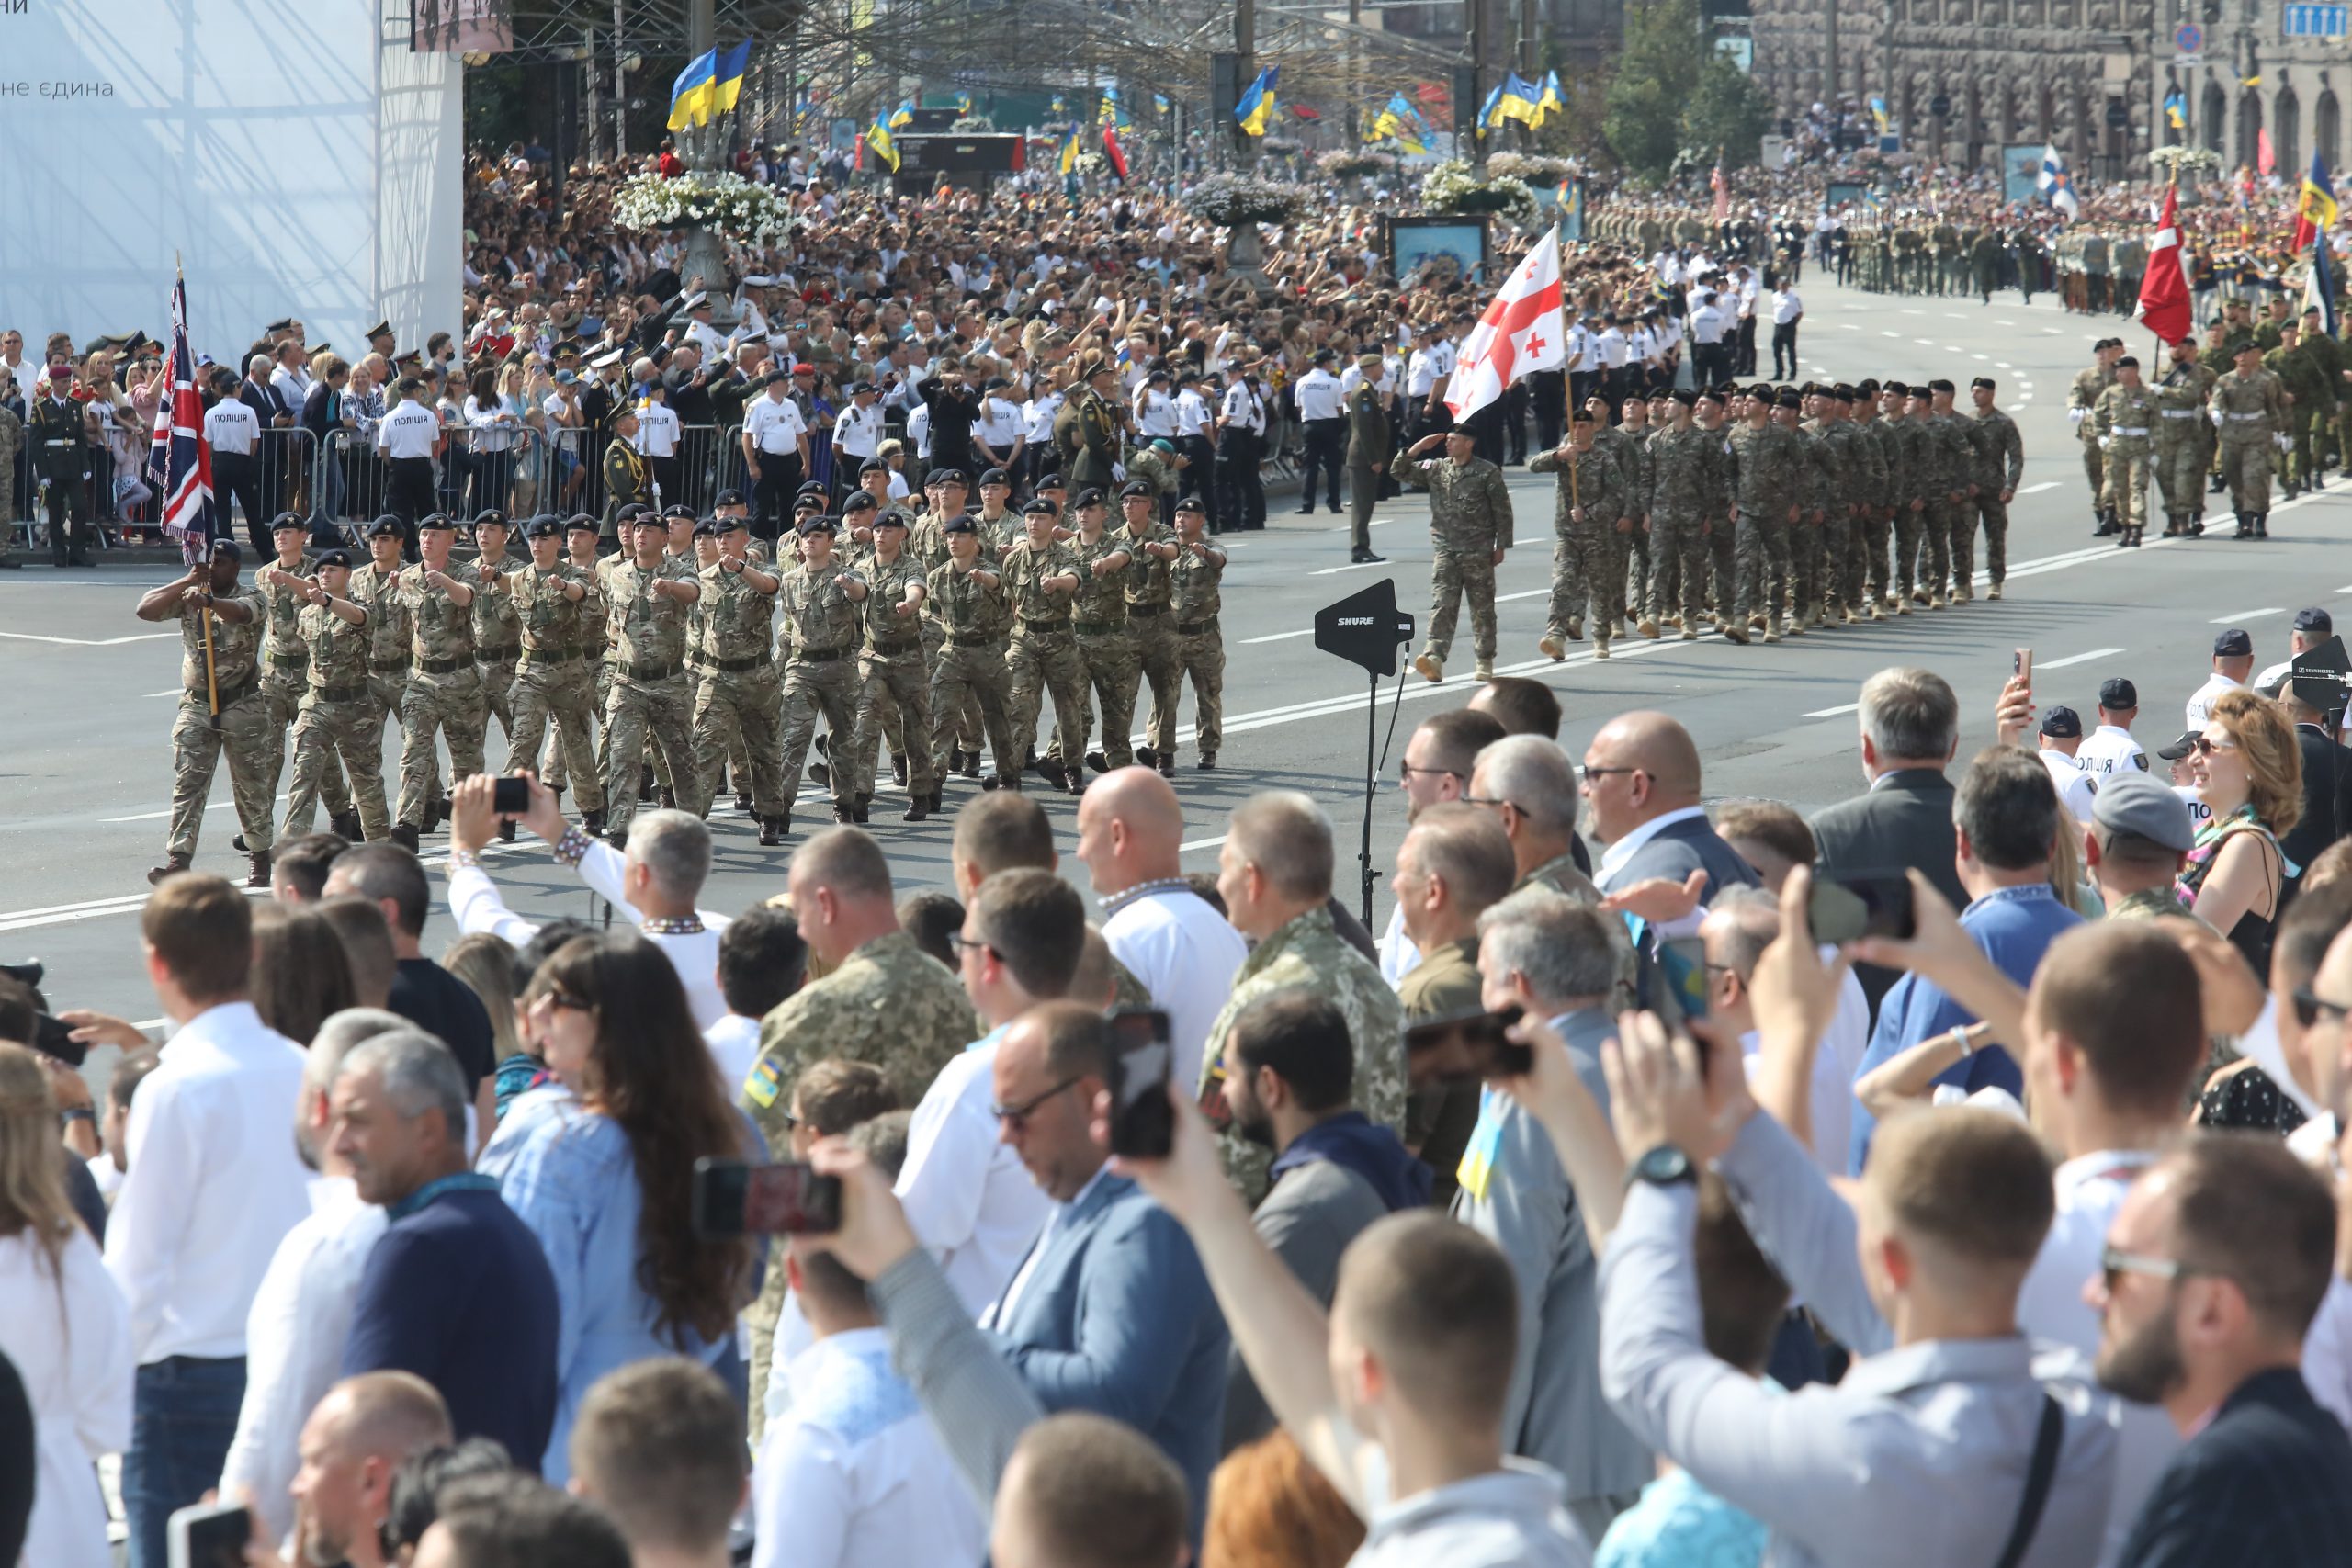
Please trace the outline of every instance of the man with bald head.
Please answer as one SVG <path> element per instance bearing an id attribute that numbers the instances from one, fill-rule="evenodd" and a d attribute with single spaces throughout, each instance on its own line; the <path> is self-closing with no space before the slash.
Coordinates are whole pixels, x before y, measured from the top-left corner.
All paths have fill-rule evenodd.
<path id="1" fill-rule="evenodd" d="M 1185 816 L 1171 785 L 1151 768 L 1132 765 L 1105 774 L 1090 786 L 1079 804 L 1077 855 L 1087 866 L 1101 910 L 1102 933 L 1113 955 L 1143 982 L 1156 1004 L 1169 1013 L 1178 1081 L 1196 1081 L 1212 1021 L 1248 953 L 1242 936 L 1184 879 L 1179 861 Z"/>
<path id="2" fill-rule="evenodd" d="M 1693 872 L 1704 872 L 1702 903 L 1725 885 L 1754 886 L 1756 873 L 1713 832 L 1701 806 L 1701 763 L 1696 745 L 1681 725 L 1663 713 L 1638 711 L 1611 719 L 1588 745 L 1582 773 L 1583 795 L 1590 804 L 1597 836 L 1608 844 L 1593 879 L 1602 892 L 1616 892 L 1654 878 L 1684 883 Z"/>
<path id="3" fill-rule="evenodd" d="M 380 1568 L 385 1562 L 379 1529 L 387 1514 L 394 1473 L 412 1454 L 453 1441 L 450 1418 L 443 1400 L 428 1382 L 406 1371 L 377 1371 L 348 1378 L 334 1385 L 310 1414 L 299 1440 L 300 1466 L 292 1483 L 295 1561 L 308 1564 L 345 1564 L 348 1568 Z"/>

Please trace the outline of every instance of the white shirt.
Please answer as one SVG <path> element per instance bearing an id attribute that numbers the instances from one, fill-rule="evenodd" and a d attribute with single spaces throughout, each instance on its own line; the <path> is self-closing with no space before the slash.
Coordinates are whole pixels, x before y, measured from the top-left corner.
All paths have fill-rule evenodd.
<path id="1" fill-rule="evenodd" d="M 290 409 L 298 412 L 307 399 L 313 379 L 306 369 L 281 366 L 273 371 L 270 380 L 272 388 L 277 390 Z"/>
<path id="2" fill-rule="evenodd" d="M 2246 687 L 2215 671 L 2188 698 L 2185 706 L 2185 728 L 2188 732 L 2201 732 L 2210 720 L 2213 703 L 2222 695 L 2232 691 L 2245 691 Z"/>
<path id="3" fill-rule="evenodd" d="M 640 456 L 666 458 L 675 455 L 681 434 L 682 425 L 676 412 L 664 402 L 648 402 L 638 409 L 639 427 L 634 445 Z"/>
<path id="4" fill-rule="evenodd" d="M 1246 382 L 1235 382 L 1227 389 L 1223 399 L 1222 414 L 1229 428 L 1238 427 L 1262 434 L 1265 428 L 1265 415 L 1261 400 L 1252 392 Z"/>
<path id="5" fill-rule="evenodd" d="M 850 1330 L 823 1338 L 794 1359 L 789 1376 L 797 1395 L 789 1411 L 767 1427 L 753 1471 L 754 1568 L 978 1568 L 988 1549 L 988 1523 L 913 1393 L 892 1367 L 887 1331 L 877 1327 Z"/>
<path id="6" fill-rule="evenodd" d="M 938 1259 L 950 1283 L 975 1318 L 1002 1294 L 1054 1206 L 1012 1149 L 1001 1141 L 993 1106 L 993 1061 L 1003 1032 L 999 1029 L 948 1063 L 927 1089 L 911 1116 L 907 1156 L 895 1187 L 912 1230 Z"/>
<path id="7" fill-rule="evenodd" d="M 1064 400 L 1060 392 L 1040 391 L 1033 395 L 1023 408 L 1023 433 L 1027 441 L 1033 446 L 1051 440 L 1054 423 Z"/>
<path id="8" fill-rule="evenodd" d="M 1247 954 L 1247 942 L 1211 905 L 1186 887 L 1173 886 L 1134 897 L 1104 918 L 1101 931 L 1113 954 L 1145 985 L 1159 1007 L 1169 1012 L 1175 1082 L 1197 1083 L 1204 1054 L 1224 1044 L 1206 1041 L 1208 1030 L 1232 988 L 1233 979 Z"/>
<path id="9" fill-rule="evenodd" d="M 836 419 L 833 430 L 833 441 L 837 452 L 858 458 L 861 462 L 876 457 L 885 427 L 884 417 L 879 405 L 861 409 L 854 400 Z"/>
<path id="10" fill-rule="evenodd" d="M 314 1406 L 336 1382 L 359 1285 L 368 1258 L 388 1224 L 385 1209 L 361 1201 L 349 1179 L 316 1178 L 309 1185 L 310 1214 L 288 1232 L 267 1267 L 247 1319 L 249 1359 L 243 1399 L 219 1485 L 222 1496 L 249 1493 L 270 1541 L 282 1540 L 293 1525 L 291 1485 L 300 1466 L 299 1435 Z"/>
<path id="11" fill-rule="evenodd" d="M 2340 1275 L 2332 1274 L 2323 1301 L 2304 1337 L 2302 1371 L 2315 1400 L 2352 1429 L 2352 1285 Z"/>
<path id="12" fill-rule="evenodd" d="M 1209 402 L 1196 389 L 1187 389 L 1175 398 L 1175 412 L 1179 434 L 1185 436 L 1204 436 L 1214 418 Z"/>
<path id="13" fill-rule="evenodd" d="M 441 434 L 441 420 L 431 407 L 411 399 L 385 415 L 378 428 L 377 447 L 392 459 L 431 458 Z"/>
<path id="14" fill-rule="evenodd" d="M 2097 780 L 2078 765 L 2074 758 L 2055 749 L 2042 748 L 2037 752 L 2051 777 L 2060 801 L 2078 825 L 2086 826 L 2091 822 L 2097 790 Z"/>
<path id="15" fill-rule="evenodd" d="M 292 1042 L 263 1024 L 250 1001 L 212 1007 L 191 1020 L 161 1049 L 160 1064 L 141 1085 L 125 1133 L 129 1170 L 110 1219 L 105 1250 L 106 1265 L 129 1303 L 131 1347 L 138 1366 L 176 1356 L 223 1359 L 247 1354 L 246 1316 L 279 1241 L 309 1213 L 308 1173 L 296 1154 L 288 1122 L 301 1089 L 303 1053 Z"/>
<path id="16" fill-rule="evenodd" d="M 1797 320 L 1803 314 L 1803 301 L 1794 288 L 1783 288 L 1776 292 L 1772 318 L 1774 324 L 1787 324 Z"/>
<path id="17" fill-rule="evenodd" d="M 1157 392 L 1147 389 L 1136 395 L 1134 400 L 1134 411 L 1140 434 L 1146 438 L 1159 437 L 1174 438 L 1179 433 L 1174 399 L 1164 392 Z"/>
<path id="18" fill-rule="evenodd" d="M 223 399 L 205 413 L 203 424 L 205 439 L 217 455 L 250 456 L 254 449 L 260 434 L 260 420 L 250 407 L 233 399 Z"/>
<path id="19" fill-rule="evenodd" d="M 133 1367 L 127 1307 L 88 1234 L 76 1224 L 65 1240 L 59 1270 L 52 1274 L 45 1250 L 29 1234 L 0 1238 L 0 1347 L 20 1375 L 32 1416 L 35 1467 L 32 1505 L 21 1562 L 25 1568 L 113 1568 L 107 1536 L 108 1510 L 95 1465 L 100 1457 L 126 1450 L 131 1436 Z"/>
<path id="20" fill-rule="evenodd" d="M 2125 728 L 2101 723 L 2082 742 L 2075 756 L 2075 763 L 2086 772 L 2103 778 L 2120 772 L 2147 770 L 2144 750 Z"/>
<path id="21" fill-rule="evenodd" d="M 1432 350 L 1416 350 L 1408 358 L 1406 383 L 1407 396 L 1425 400 L 1432 390 L 1441 373 L 1439 369 L 1440 356 Z"/>
<path id="22" fill-rule="evenodd" d="M 748 1080 L 757 1057 L 763 1020 L 731 1012 L 704 1028 L 704 1036 L 729 1099 L 733 1100 Z"/>
<path id="23" fill-rule="evenodd" d="M 918 458 L 928 461 L 931 451 L 931 412 L 927 403 L 913 408 L 908 415 L 906 426 L 908 440 L 912 444 Z"/>
<path id="24" fill-rule="evenodd" d="M 1302 421 L 1337 419 L 1342 417 L 1340 382 L 1328 371 L 1318 367 L 1310 371 L 1295 383 L 1295 393 Z"/>
<path id="25" fill-rule="evenodd" d="M 718 939 L 730 918 L 697 908 L 702 931 L 680 934 L 641 930 L 640 934 L 670 957 L 679 975 L 698 1028 L 707 1030 L 729 1012 L 718 988 L 716 973 Z M 497 887 L 480 866 L 449 866 L 448 903 L 459 930 L 466 934 L 495 934 L 519 949 L 538 934 L 538 927 L 506 907 Z M 582 881 L 594 893 L 627 911 L 634 921 L 644 916 L 626 897 L 624 881 L 626 863 L 621 852 L 600 841 L 592 841 L 577 870 Z"/>
<path id="26" fill-rule="evenodd" d="M 1867 997 L 1849 967 L 1843 978 L 1838 1008 L 1816 1050 L 1807 1099 L 1811 1122 L 1811 1150 L 1815 1162 L 1826 1175 L 1841 1178 L 1847 1173 L 1852 1113 L 1856 1102 L 1852 1086 L 1869 1043 L 1870 1013 Z M 1760 1035 L 1751 1031 L 1741 1037 L 1745 1071 L 1752 1086 L 1760 1066 Z M 1824 949 L 1824 963 L 1836 960 L 1835 947 Z"/>
<path id="27" fill-rule="evenodd" d="M 2182 798 L 2189 812 L 2192 829 L 2199 827 L 2211 817 L 2211 808 L 2202 799 L 2193 785 L 2174 785 L 2174 792 Z"/>
<path id="28" fill-rule="evenodd" d="M 991 393 L 983 399 L 977 434 L 1001 457 L 1010 457 L 1014 444 L 1025 437 L 1026 423 L 1022 406 Z"/>
<path id="29" fill-rule="evenodd" d="M 1702 304 L 1690 310 L 1686 321 L 1693 342 L 1701 345 L 1713 345 L 1722 343 L 1727 323 L 1723 312 L 1712 304 Z"/>
<path id="30" fill-rule="evenodd" d="M 1384 979 L 1394 988 L 1419 964 L 1420 955 L 1417 945 L 1405 930 L 1401 903 L 1393 908 L 1389 926 L 1377 945 L 1380 955 L 1379 966 Z"/>
<path id="31" fill-rule="evenodd" d="M 745 410 L 743 428 L 758 451 L 775 456 L 797 456 L 797 442 L 808 428 L 798 407 L 789 396 L 780 399 L 764 395 L 752 402 Z"/>

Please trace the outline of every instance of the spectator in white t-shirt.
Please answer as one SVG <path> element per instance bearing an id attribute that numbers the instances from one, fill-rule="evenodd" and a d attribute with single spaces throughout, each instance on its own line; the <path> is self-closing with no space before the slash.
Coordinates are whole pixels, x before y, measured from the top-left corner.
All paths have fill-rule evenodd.
<path id="1" fill-rule="evenodd" d="M 2227 692 L 2247 690 L 2255 658 L 2251 637 L 2245 630 L 2232 626 L 2215 638 L 2209 678 L 2187 699 L 2184 729 L 2191 733 L 2201 732 L 2210 720 L 2213 701 Z"/>
<path id="2" fill-rule="evenodd" d="M 762 1021 L 768 1012 L 797 991 L 806 977 L 807 949 L 799 935 L 797 918 L 788 911 L 760 903 L 731 920 L 718 935 L 717 985 L 729 1011 L 703 1031 L 723 1085 L 730 1097 L 739 1093 L 749 1077 L 758 1053 Z"/>

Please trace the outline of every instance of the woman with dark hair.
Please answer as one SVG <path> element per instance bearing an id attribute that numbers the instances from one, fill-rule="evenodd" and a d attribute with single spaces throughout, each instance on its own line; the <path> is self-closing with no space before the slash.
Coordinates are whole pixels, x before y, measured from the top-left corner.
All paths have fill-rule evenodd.
<path id="1" fill-rule="evenodd" d="M 326 1017 L 360 1004 L 347 951 L 333 925 L 312 909 L 267 900 L 254 905 L 253 932 L 254 950 L 250 982 L 252 1000 L 264 1024 L 307 1048 Z"/>
<path id="2" fill-rule="evenodd" d="M 576 937 L 542 965 L 524 996 L 528 1032 L 543 1048 L 548 1070 L 574 1097 L 535 1127 L 500 1179 L 502 1195 L 541 1241 L 556 1280 L 560 1305 L 558 1415 L 541 1468 L 551 1483 L 562 1485 L 569 1476 L 568 1438 L 582 1400 L 599 1377 L 619 1367 L 657 1356 L 680 1353 L 713 1365 L 722 1358 L 737 1312 L 749 1299 L 755 1259 L 751 1241 L 718 1242 L 696 1236 L 687 1222 L 692 1169 L 699 1157 L 747 1156 L 754 1140 L 710 1072 L 681 1069 L 708 1057 L 674 967 L 664 953 L 632 931 Z"/>

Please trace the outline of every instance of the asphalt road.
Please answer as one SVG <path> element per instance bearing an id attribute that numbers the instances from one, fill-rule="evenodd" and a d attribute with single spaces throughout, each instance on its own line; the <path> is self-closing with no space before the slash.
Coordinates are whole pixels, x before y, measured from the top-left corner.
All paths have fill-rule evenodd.
<path id="1" fill-rule="evenodd" d="M 2334 554 L 2352 515 L 2352 490 L 2278 505 L 2265 546 L 2214 537 L 2120 552 L 2091 539 L 2079 451 L 2064 414 L 2065 389 L 2098 336 L 2144 337 L 2122 317 L 2070 317 L 2052 303 L 1872 296 L 1809 279 L 1802 342 L 1808 378 L 1995 378 L 2025 437 L 2027 471 L 2012 513 L 2007 598 L 1765 645 L 1624 641 L 1604 665 L 1579 644 L 1557 665 L 1537 652 L 1548 579 L 1552 479 L 1512 471 L 1520 543 L 1499 572 L 1502 671 L 1540 677 L 1560 693 L 1573 756 L 1611 714 L 1650 706 L 1675 714 L 1700 740 L 1711 799 L 1764 795 L 1811 809 L 1851 794 L 1860 784 L 1852 715 L 1859 682 L 1880 667 L 1905 662 L 1936 669 L 1963 695 L 1963 754 L 1990 738 L 1990 706 L 2018 645 L 2035 649 L 2041 703 L 2070 703 L 2088 718 L 2101 679 L 2127 673 L 2140 684 L 2143 739 L 2176 735 L 2179 705 L 2203 677 L 2218 628 L 2245 626 L 2263 664 L 2283 657 L 2292 610 L 2315 603 L 2352 615 L 2352 559 Z M 177 695 L 177 630 L 140 624 L 130 613 L 140 592 L 173 574 L 162 567 L 59 574 L 41 568 L 0 576 L 0 956 L 47 961 L 52 1000 L 150 1020 L 157 1010 L 138 960 L 135 918 L 163 849 L 170 792 L 169 731 Z M 1391 575 L 1406 610 L 1428 612 L 1426 505 L 1410 495 L 1379 509 L 1373 537 L 1387 566 L 1349 568 L 1344 518 L 1278 512 L 1267 532 L 1236 537 L 1225 590 L 1227 738 L 1216 773 L 1194 772 L 1188 729 L 1178 787 L 1189 812 L 1187 865 L 1213 867 L 1227 811 L 1256 789 L 1297 787 L 1322 800 L 1339 827 L 1341 893 L 1353 903 L 1364 784 L 1367 693 L 1361 671 L 1313 649 L 1310 618 L 1317 608 Z M 1381 921 L 1403 813 L 1391 786 L 1404 733 L 1423 715 L 1468 696 L 1467 615 L 1446 683 L 1435 688 L 1412 675 L 1380 693 L 1383 793 L 1373 808 L 1375 916 Z M 786 850 L 761 851 L 749 820 L 728 811 L 718 818 L 718 852 L 707 905 L 729 912 L 783 889 Z M 946 884 L 947 820 L 905 826 L 887 780 L 873 820 L 904 890 Z M 531 914 L 587 916 L 588 896 L 535 847 L 517 846 L 496 873 L 514 906 Z M 216 783 L 197 866 L 241 876 L 224 769 Z M 1076 801 L 1043 794 L 1069 852 Z M 428 953 L 454 934 L 439 916 L 427 931 Z M 826 819 L 811 797 L 799 822 Z M 951 787 L 950 808 L 975 785 Z"/>

